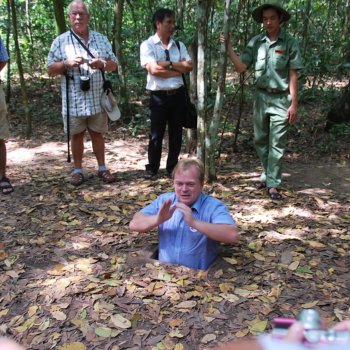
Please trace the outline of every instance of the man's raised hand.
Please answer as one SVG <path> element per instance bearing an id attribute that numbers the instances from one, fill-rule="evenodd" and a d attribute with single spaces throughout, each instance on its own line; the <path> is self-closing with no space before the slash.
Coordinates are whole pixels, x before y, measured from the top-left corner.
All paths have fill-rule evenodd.
<path id="1" fill-rule="evenodd" d="M 157 217 L 157 225 L 159 225 L 168 220 L 171 218 L 176 208 L 176 206 L 174 206 L 171 210 L 170 207 L 172 203 L 172 200 L 167 200 L 169 201 L 164 202 L 162 206 L 158 212 Z"/>
<path id="2" fill-rule="evenodd" d="M 84 58 L 80 56 L 75 56 L 73 57 L 66 60 L 66 61 L 68 65 L 68 66 L 73 67 L 77 67 L 83 64 L 84 64 Z"/>
<path id="3" fill-rule="evenodd" d="M 190 207 L 183 203 L 179 202 L 175 204 L 175 208 L 180 211 L 183 215 L 184 219 L 186 222 L 188 226 L 193 227 L 193 222 L 194 224 L 195 219 L 193 216 L 191 207 Z"/>
<path id="4" fill-rule="evenodd" d="M 223 43 L 226 41 L 224 36 L 222 31 L 220 37 L 220 42 Z M 228 34 L 228 42 L 230 45 L 232 38 L 232 34 L 230 31 Z"/>

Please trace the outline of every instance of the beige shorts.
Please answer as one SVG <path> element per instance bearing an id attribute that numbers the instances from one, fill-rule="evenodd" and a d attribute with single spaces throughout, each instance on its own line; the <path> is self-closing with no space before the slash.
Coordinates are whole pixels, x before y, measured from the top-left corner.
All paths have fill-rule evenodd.
<path id="1" fill-rule="evenodd" d="M 108 129 L 108 120 L 106 112 L 102 112 L 91 116 L 74 117 L 70 117 L 70 129 L 69 131 L 70 135 L 74 135 L 78 134 L 82 132 L 88 128 L 98 133 L 105 133 Z M 63 116 L 64 126 L 64 130 L 67 134 L 67 116 Z"/>
<path id="2" fill-rule="evenodd" d="M 9 125 L 7 115 L 7 110 L 5 96 L 4 92 L 1 86 L 0 87 L 0 140 L 7 139 L 11 136 L 9 129 Z"/>

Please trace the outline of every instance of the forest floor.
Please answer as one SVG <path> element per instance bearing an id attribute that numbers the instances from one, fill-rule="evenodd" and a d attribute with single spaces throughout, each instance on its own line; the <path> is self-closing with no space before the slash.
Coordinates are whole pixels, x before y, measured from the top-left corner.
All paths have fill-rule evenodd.
<path id="1" fill-rule="evenodd" d="M 317 100 L 302 106 L 304 121 L 291 130 L 284 165 L 282 191 L 285 197 L 283 201 L 270 201 L 265 192 L 256 190 L 253 185 L 261 170 L 257 156 L 252 146 L 252 130 L 249 105 L 242 121 L 237 153 L 232 152 L 230 131 L 225 134 L 225 144 L 218 167 L 218 180 L 205 186 L 204 191 L 224 201 L 240 229 L 240 242 L 235 245 L 223 244 L 221 254 L 206 272 L 154 260 L 157 248 L 157 229 L 145 234 L 130 231 L 128 226 L 133 214 L 149 203 L 161 193 L 173 191 L 172 181 L 166 177 L 164 166 L 167 146 L 165 142 L 161 170 L 158 177 L 151 182 L 142 178 L 147 158 L 147 127 L 141 126 L 133 137 L 131 127 L 114 122 L 106 136 L 106 163 L 118 180 L 112 184 L 105 184 L 96 176 L 97 168 L 90 140 L 85 142 L 84 171 L 88 180 L 77 189 L 69 184 L 74 165 L 67 163 L 67 149 L 61 123 L 53 119 L 34 117 L 34 136 L 28 140 L 22 136 L 20 109 L 13 103 L 9 114 L 15 136 L 8 141 L 8 175 L 15 189 L 13 194 L 0 197 L 0 333 L 12 337 L 29 349 L 133 349 L 210 349 L 231 339 L 248 338 L 272 329 L 274 317 L 295 317 L 305 308 L 314 308 L 325 317 L 329 325 L 349 317 L 350 260 L 349 256 L 350 240 L 350 140 L 344 135 L 327 134 L 323 132 L 324 120 L 319 123 L 320 107 Z M 39 106 L 38 110 L 59 109 L 60 97 L 52 105 Z M 181 157 L 190 156 L 183 150 Z"/>

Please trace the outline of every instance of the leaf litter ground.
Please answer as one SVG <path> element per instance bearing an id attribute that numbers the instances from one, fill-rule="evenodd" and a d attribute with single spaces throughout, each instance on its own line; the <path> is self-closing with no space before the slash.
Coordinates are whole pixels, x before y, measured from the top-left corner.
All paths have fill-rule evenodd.
<path id="1" fill-rule="evenodd" d="M 115 128 L 106 135 L 106 161 L 118 181 L 113 184 L 104 184 L 96 175 L 96 163 L 89 140 L 86 144 L 84 159 L 86 183 L 77 189 L 69 184 L 73 166 L 66 162 L 67 154 L 60 124 L 53 124 L 48 127 L 44 125 L 32 140 L 24 140 L 19 137 L 8 141 L 8 175 L 16 188 L 12 196 L 0 196 L 0 334 L 8 335 L 30 349 L 208 349 L 232 339 L 248 338 L 272 329 L 274 317 L 295 317 L 303 308 L 315 308 L 326 318 L 329 325 L 349 317 L 350 305 L 349 291 L 350 197 L 350 170 L 346 161 L 349 157 L 347 153 L 317 157 L 310 152 L 301 158 L 287 152 L 284 169 L 283 190 L 285 198 L 282 202 L 270 201 L 265 192 L 252 187 L 261 170 L 255 152 L 242 144 L 240 153 L 223 155 L 217 182 L 205 186 L 204 191 L 220 199 L 226 204 L 240 229 L 241 238 L 237 245 L 222 245 L 222 253 L 207 272 L 159 262 L 151 258 L 157 249 L 157 229 L 145 234 L 130 231 L 128 225 L 134 213 L 149 203 L 161 193 L 172 191 L 172 183 L 162 169 L 155 181 L 145 181 L 142 177 L 147 156 L 147 129 L 139 130 L 138 137 L 132 137 L 127 128 Z"/>

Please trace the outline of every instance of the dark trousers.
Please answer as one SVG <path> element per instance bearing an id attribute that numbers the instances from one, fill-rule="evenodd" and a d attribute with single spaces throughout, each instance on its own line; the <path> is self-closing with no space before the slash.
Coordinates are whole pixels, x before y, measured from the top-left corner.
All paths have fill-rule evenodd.
<path id="1" fill-rule="evenodd" d="M 149 164 L 146 165 L 146 170 L 151 170 L 154 174 L 158 171 L 160 164 L 162 149 L 162 143 L 166 127 L 166 123 L 168 123 L 169 142 L 169 151 L 166 168 L 170 174 L 178 162 L 178 157 L 181 151 L 182 139 L 182 127 L 185 114 L 186 102 L 184 90 L 182 90 L 174 95 L 168 95 L 157 92 L 152 92 L 151 94 L 149 106 L 149 115 L 151 122 L 151 126 L 149 134 L 149 139 L 148 156 Z"/>

